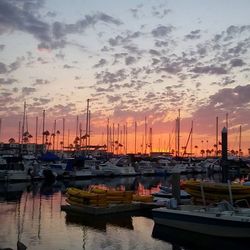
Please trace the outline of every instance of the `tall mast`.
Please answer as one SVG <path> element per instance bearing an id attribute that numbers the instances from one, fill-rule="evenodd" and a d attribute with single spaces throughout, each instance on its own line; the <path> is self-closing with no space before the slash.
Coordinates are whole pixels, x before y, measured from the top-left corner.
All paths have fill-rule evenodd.
<path id="1" fill-rule="evenodd" d="M 126 134 L 125 141 L 125 153 L 127 156 L 128 147 L 127 149 L 128 137 L 128 132 L 127 121 L 125 127 L 126 125 L 126 128 L 125 131 L 126 129 L 125 134 Z"/>
<path id="2" fill-rule="evenodd" d="M 113 149 L 115 149 L 114 144 L 115 146 L 114 142 L 115 132 L 114 121 L 112 124 L 112 153 L 115 154 L 115 150 Z"/>
<path id="3" fill-rule="evenodd" d="M 24 103 L 23 117 L 22 126 L 21 143 L 23 148 L 24 138 L 24 132 L 25 128 L 26 114 L 26 100 Z"/>
<path id="4" fill-rule="evenodd" d="M 150 143 L 149 141 L 150 145 L 149 143 L 150 147 L 150 155 L 152 152 L 152 140 L 153 142 L 152 137 L 152 127 L 150 127 L 149 132 L 149 139 Z"/>
<path id="5" fill-rule="evenodd" d="M 68 141 L 67 145 L 68 143 L 68 147 L 69 149 L 70 141 L 70 129 L 68 129 Z"/>
<path id="6" fill-rule="evenodd" d="M 2 126 L 2 119 L 0 117 L 0 140 L 1 142 L 1 138 Z"/>
<path id="7" fill-rule="evenodd" d="M 36 117 L 35 130 L 35 150 L 37 154 L 37 150 L 38 138 L 38 117 Z"/>
<path id="8" fill-rule="evenodd" d="M 79 137 L 78 136 L 79 124 L 79 117 L 77 114 L 76 121 L 76 133 L 75 138 Z"/>
<path id="9" fill-rule="evenodd" d="M 21 140 L 21 121 L 19 121 L 18 134 L 18 142 L 20 146 Z"/>
<path id="10" fill-rule="evenodd" d="M 218 155 L 218 115 L 216 118 L 216 152 L 215 153 L 217 157 Z"/>
<path id="11" fill-rule="evenodd" d="M 191 126 L 191 136 L 190 149 L 190 153 L 192 157 L 193 151 L 193 121 L 192 119 Z"/>
<path id="12" fill-rule="evenodd" d="M 80 121 L 79 126 L 79 140 L 80 150 L 81 152 L 82 140 L 82 124 Z"/>
<path id="13" fill-rule="evenodd" d="M 87 150 L 88 146 L 88 142 L 89 130 L 88 132 L 89 128 L 89 99 L 87 99 L 87 103 L 86 118 L 86 149 L 85 147 L 86 153 L 88 153 Z"/>
<path id="14" fill-rule="evenodd" d="M 55 149 L 55 143 L 56 129 L 56 120 L 54 120 L 53 133 L 54 133 L 53 140 L 53 152 Z"/>
<path id="15" fill-rule="evenodd" d="M 88 121 L 88 146 L 90 146 L 90 137 L 91 131 L 90 130 L 90 126 L 91 122 L 90 124 L 91 118 L 91 112 L 89 109 L 89 114 L 88 118 L 89 116 Z"/>
<path id="16" fill-rule="evenodd" d="M 45 133 L 44 135 L 45 129 L 45 110 L 43 110 L 43 115 L 42 128 L 42 143 L 44 146 Z"/>
<path id="17" fill-rule="evenodd" d="M 178 113 L 178 125 L 177 130 L 178 128 L 177 133 L 177 145 L 178 145 L 177 149 L 178 155 L 177 153 L 178 157 L 180 153 L 180 108 L 178 111 L 179 115 Z"/>
<path id="18" fill-rule="evenodd" d="M 135 145 L 134 143 L 135 150 L 134 148 L 135 151 L 135 155 L 137 151 L 137 123 L 135 120 Z"/>
<path id="19" fill-rule="evenodd" d="M 240 124 L 239 131 L 239 158 L 241 155 L 241 141 L 242 137 L 241 139 L 242 133 L 242 128 Z"/>
<path id="20" fill-rule="evenodd" d="M 144 130 L 145 138 L 145 145 L 144 143 L 145 149 L 145 155 L 147 152 L 147 117 L 145 117 L 145 132 Z"/>
<path id="21" fill-rule="evenodd" d="M 120 138 L 120 126 L 118 122 L 117 135 L 117 143 L 118 141 L 117 150 L 117 154 L 119 154 L 119 150 Z"/>
<path id="22" fill-rule="evenodd" d="M 123 153 L 124 155 L 126 151 L 125 146 L 126 148 L 126 141 L 125 143 L 126 139 L 125 140 L 126 136 L 126 128 L 124 123 L 123 128 Z"/>
<path id="23" fill-rule="evenodd" d="M 65 132 L 65 118 L 63 118 L 63 128 L 62 141 L 62 148 L 64 151 L 64 146 Z"/>
<path id="24" fill-rule="evenodd" d="M 107 120 L 107 129 L 106 131 L 107 135 L 106 146 L 106 150 L 108 153 L 109 149 L 109 117 Z"/>

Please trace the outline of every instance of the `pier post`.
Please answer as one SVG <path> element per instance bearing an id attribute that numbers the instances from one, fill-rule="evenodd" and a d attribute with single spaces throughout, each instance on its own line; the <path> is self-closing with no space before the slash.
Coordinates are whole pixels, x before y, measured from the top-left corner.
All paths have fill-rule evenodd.
<path id="1" fill-rule="evenodd" d="M 177 200 L 177 204 L 180 204 L 180 174 L 176 173 L 174 174 L 172 174 L 172 191 L 173 197 Z"/>
<path id="2" fill-rule="evenodd" d="M 227 129 L 225 126 L 222 130 L 222 156 L 221 160 L 222 174 L 222 182 L 225 182 L 226 184 L 228 177 L 228 160 L 227 156 L 228 146 L 228 136 Z"/>

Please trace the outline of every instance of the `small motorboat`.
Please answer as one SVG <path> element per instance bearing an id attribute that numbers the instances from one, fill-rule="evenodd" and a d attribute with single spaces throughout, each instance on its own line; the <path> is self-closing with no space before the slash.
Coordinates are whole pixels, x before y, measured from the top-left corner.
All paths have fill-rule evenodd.
<path id="1" fill-rule="evenodd" d="M 250 208 L 237 208 L 233 207 L 228 201 L 223 201 L 213 206 L 210 205 L 205 207 L 201 206 L 193 205 L 182 205 L 174 208 L 165 208 L 167 207 L 157 208 L 152 210 L 153 217 L 155 224 L 163 225 L 192 232 L 200 233 L 202 234 L 214 236 L 223 237 L 242 239 L 250 239 Z"/>

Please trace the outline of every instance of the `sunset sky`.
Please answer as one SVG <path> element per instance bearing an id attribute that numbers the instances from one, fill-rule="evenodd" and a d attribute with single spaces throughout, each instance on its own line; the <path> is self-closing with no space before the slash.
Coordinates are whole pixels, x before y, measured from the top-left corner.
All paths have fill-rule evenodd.
<path id="1" fill-rule="evenodd" d="M 85 127 L 86 100 L 90 98 L 92 140 L 101 144 L 101 134 L 106 132 L 107 117 L 114 125 L 128 123 L 128 132 L 132 134 L 134 130 L 134 121 L 138 121 L 138 130 L 143 132 L 145 116 L 153 132 L 155 150 L 168 141 L 168 137 L 174 130 L 178 109 L 181 109 L 181 142 L 185 146 L 192 119 L 194 123 L 194 144 L 201 146 L 201 141 L 207 142 L 209 149 L 215 142 L 215 118 L 219 116 L 219 132 L 225 125 L 226 112 L 229 119 L 230 148 L 238 149 L 239 135 L 239 126 L 242 125 L 242 148 L 246 150 L 250 145 L 250 22 L 249 14 L 250 0 L 212 0 L 208 1 L 192 0 L 187 1 L 175 0 L 164 1 L 148 0 L 104 0 L 75 0 L 71 1 L 61 0 L 0 0 L 0 116 L 2 123 L 0 141 L 7 141 L 11 137 L 18 139 L 18 123 L 22 120 L 23 102 L 27 102 L 28 130 L 34 135 L 35 116 L 39 116 L 39 134 L 41 134 L 42 111 L 46 109 L 46 128 L 51 132 L 55 118 L 60 131 L 62 126 L 62 118 L 66 118 L 66 130 L 70 129 L 72 136 L 75 132 L 77 115 Z"/>

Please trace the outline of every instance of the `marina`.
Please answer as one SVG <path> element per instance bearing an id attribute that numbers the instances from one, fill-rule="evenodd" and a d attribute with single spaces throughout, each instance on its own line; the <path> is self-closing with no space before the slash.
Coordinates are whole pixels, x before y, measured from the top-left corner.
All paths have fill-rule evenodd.
<path id="1" fill-rule="evenodd" d="M 150 205 L 142 209 L 139 204 L 133 206 L 118 204 L 112 206 L 116 209 L 114 211 L 102 214 L 95 213 L 99 208 L 87 208 L 88 212 L 92 209 L 91 213 L 86 212 L 86 208 L 72 207 L 68 207 L 66 191 L 70 187 L 75 187 L 85 190 L 100 188 L 105 188 L 105 190 L 129 190 L 138 195 L 144 196 L 159 192 L 161 186 L 167 187 L 171 182 L 171 176 L 134 176 L 134 177 L 96 178 L 81 180 L 55 181 L 54 183 L 47 183 L 40 181 L 32 184 L 27 182 L 21 183 L 0 183 L 1 191 L 0 190 L 1 201 L 0 203 L 2 227 L 6 229 L 0 231 L 0 244 L 1 248 L 5 248 L 10 247 L 14 250 L 18 239 L 30 249 L 67 249 L 71 248 L 78 249 L 95 249 L 112 248 L 129 249 L 133 248 L 138 249 L 177 249 L 196 249 L 195 235 L 190 242 L 182 241 L 181 235 L 177 238 L 170 233 L 155 222 L 151 211 L 158 206 Z M 248 245 L 240 243 L 238 249 L 248 249 Z M 194 176 L 181 175 L 181 181 Z M 227 244 L 227 240 L 223 241 L 220 237 L 220 244 Z M 205 178 L 205 176 L 200 175 L 196 175 L 195 178 Z M 123 210 L 119 209 L 119 206 L 129 208 Z M 120 233 L 127 238 L 119 237 Z M 215 180 L 221 176 L 214 176 Z M 218 240 L 215 236 L 214 241 Z"/>
<path id="2" fill-rule="evenodd" d="M 67 1 L 63 0 L 0 0 L 0 226 L 0 250 L 163 250 L 250 250 L 250 238 L 250 21 L 249 17 L 250 1 L 207 1 L 201 4 L 196 0 L 162 0 L 154 1 L 132 0 L 121 1 L 111 0 L 100 1 L 86 0 Z"/>

